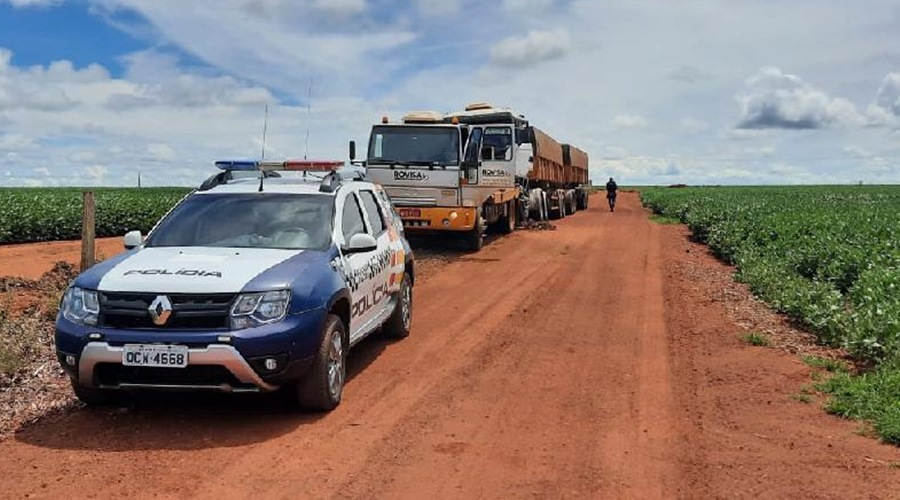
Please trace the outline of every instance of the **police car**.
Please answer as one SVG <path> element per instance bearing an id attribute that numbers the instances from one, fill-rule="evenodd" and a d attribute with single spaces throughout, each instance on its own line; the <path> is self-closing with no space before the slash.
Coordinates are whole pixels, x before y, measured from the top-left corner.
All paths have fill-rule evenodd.
<path id="1" fill-rule="evenodd" d="M 76 396 L 89 405 L 106 404 L 116 395 L 131 390 L 205 390 L 231 392 L 262 392 L 285 390 L 301 407 L 328 411 L 339 404 L 344 386 L 348 349 L 378 329 L 393 339 L 409 336 L 415 263 L 399 219 L 382 188 L 366 181 L 362 173 L 340 169 L 342 162 L 287 161 L 283 162 L 225 161 L 215 163 L 222 170 L 174 206 L 145 237 L 134 231 L 125 236 L 127 252 L 98 264 L 78 276 L 64 296 L 54 328 L 59 361 L 71 379 Z M 280 172 L 294 170 L 294 179 Z"/>

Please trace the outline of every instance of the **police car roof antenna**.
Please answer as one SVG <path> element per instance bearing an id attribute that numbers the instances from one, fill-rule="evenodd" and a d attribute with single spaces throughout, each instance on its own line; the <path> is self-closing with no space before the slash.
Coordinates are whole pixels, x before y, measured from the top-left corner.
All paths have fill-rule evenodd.
<path id="1" fill-rule="evenodd" d="M 268 103 L 266 103 L 265 108 L 264 126 L 263 130 L 261 152 L 261 159 L 265 161 L 265 150 L 267 130 L 268 112 Z M 260 181 L 259 188 L 259 192 L 263 192 L 263 184 L 265 176 L 265 172 L 260 171 L 260 175 L 259 179 Z"/>
<path id="2" fill-rule="evenodd" d="M 312 92 L 313 80 L 311 76 L 309 83 L 308 90 L 307 108 L 306 127 L 305 147 L 304 152 L 304 160 L 308 159 L 307 158 L 309 145 L 310 131 L 310 120 L 311 106 Z"/>

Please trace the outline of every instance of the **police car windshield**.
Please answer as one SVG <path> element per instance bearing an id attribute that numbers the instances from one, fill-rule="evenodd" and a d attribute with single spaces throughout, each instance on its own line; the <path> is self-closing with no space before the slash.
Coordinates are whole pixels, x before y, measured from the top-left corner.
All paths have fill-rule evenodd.
<path id="1" fill-rule="evenodd" d="M 220 194 L 211 193 L 190 196 L 165 218 L 147 241 L 147 247 L 192 246 L 242 248 L 307 249 L 326 249 L 331 242 L 333 201 L 330 196 L 311 194 L 278 194 L 274 193 Z"/>
<path id="2" fill-rule="evenodd" d="M 431 165 L 455 165 L 459 163 L 459 134 L 457 129 L 445 127 L 385 126 L 375 126 L 370 139 L 367 163 L 372 164 Z"/>

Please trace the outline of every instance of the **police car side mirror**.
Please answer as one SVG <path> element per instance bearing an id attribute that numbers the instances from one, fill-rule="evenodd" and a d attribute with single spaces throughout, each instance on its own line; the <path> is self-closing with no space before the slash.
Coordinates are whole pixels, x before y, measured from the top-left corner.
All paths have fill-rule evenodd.
<path id="1" fill-rule="evenodd" d="M 136 231 L 131 231 L 125 234 L 124 239 L 124 246 L 126 250 L 130 250 L 142 245 L 143 241 L 143 236 L 140 231 L 134 230 Z"/>
<path id="2" fill-rule="evenodd" d="M 377 241 L 372 235 L 365 233 L 359 233 L 352 236 L 349 243 L 345 246 L 343 248 L 344 253 L 362 253 L 377 250 Z"/>

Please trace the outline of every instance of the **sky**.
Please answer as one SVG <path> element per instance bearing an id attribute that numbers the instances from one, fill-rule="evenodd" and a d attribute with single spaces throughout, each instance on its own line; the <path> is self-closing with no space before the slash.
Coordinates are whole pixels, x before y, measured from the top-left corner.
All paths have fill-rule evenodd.
<path id="1" fill-rule="evenodd" d="M 385 115 L 396 120 L 409 110 L 456 111 L 479 100 L 514 109 L 561 142 L 574 144 L 589 152 L 592 181 L 600 184 L 612 175 L 622 185 L 900 183 L 900 4 L 895 0 L 495 0 L 0 0 L 0 186 L 134 186 L 140 173 L 143 185 L 196 185 L 213 172 L 214 159 L 260 157 L 265 110 L 268 105 L 266 158 L 300 157 L 346 159 L 349 139 L 365 144 L 371 125 Z"/>

